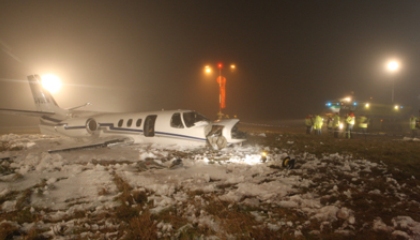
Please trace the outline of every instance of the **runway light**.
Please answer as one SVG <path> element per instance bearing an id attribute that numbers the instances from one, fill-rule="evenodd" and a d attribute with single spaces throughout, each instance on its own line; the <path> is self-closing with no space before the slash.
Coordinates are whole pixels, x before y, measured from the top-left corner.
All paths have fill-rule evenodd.
<path id="1" fill-rule="evenodd" d="M 55 93 L 59 91 L 61 87 L 61 81 L 57 76 L 50 74 L 49 74 L 42 76 L 42 78 L 41 79 L 43 88 L 47 90 L 52 93 Z"/>

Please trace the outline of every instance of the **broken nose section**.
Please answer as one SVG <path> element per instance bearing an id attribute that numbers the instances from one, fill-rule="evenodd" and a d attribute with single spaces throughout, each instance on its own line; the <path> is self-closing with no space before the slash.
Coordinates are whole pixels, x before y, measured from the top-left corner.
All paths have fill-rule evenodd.
<path id="1" fill-rule="evenodd" d="M 223 130 L 224 126 L 218 125 L 213 125 L 211 130 L 207 135 L 207 139 L 210 146 L 215 150 L 219 150 L 224 148 L 227 147 L 227 141 L 226 137 L 223 136 Z"/>
<path id="2" fill-rule="evenodd" d="M 224 120 L 218 120 L 212 123 L 211 129 L 206 136 L 209 144 L 214 150 L 219 150 L 231 145 L 241 145 L 246 139 L 246 134 L 239 131 L 238 127 L 239 119 L 226 119 Z"/>
<path id="3" fill-rule="evenodd" d="M 208 136 L 207 138 L 210 145 L 214 150 L 219 150 L 224 148 L 227 147 L 227 141 L 225 137 L 223 136 Z"/>

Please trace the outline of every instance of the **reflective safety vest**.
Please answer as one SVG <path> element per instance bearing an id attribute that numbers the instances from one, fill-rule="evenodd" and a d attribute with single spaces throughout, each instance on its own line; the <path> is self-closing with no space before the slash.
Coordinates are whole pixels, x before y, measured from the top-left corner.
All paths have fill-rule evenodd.
<path id="1" fill-rule="evenodd" d="M 333 128 L 338 128 L 340 123 L 340 116 L 336 115 L 334 115 L 333 118 L 332 122 Z"/>
<path id="2" fill-rule="evenodd" d="M 327 127 L 329 128 L 333 128 L 333 120 L 330 118 L 329 118 L 327 123 L 328 123 Z"/>
<path id="3" fill-rule="evenodd" d="M 368 124 L 368 119 L 366 117 L 362 116 L 361 118 L 360 116 L 359 123 L 359 127 L 362 128 L 367 128 Z"/>
<path id="4" fill-rule="evenodd" d="M 321 129 L 323 124 L 323 120 L 318 114 L 315 118 L 314 129 Z"/>
<path id="5" fill-rule="evenodd" d="M 355 117 L 353 116 L 348 116 L 346 120 L 347 124 L 352 125 L 356 124 L 355 123 Z"/>
<path id="6" fill-rule="evenodd" d="M 417 118 L 415 117 L 411 117 L 410 120 L 409 125 L 410 123 L 410 129 L 413 130 L 416 128 Z"/>

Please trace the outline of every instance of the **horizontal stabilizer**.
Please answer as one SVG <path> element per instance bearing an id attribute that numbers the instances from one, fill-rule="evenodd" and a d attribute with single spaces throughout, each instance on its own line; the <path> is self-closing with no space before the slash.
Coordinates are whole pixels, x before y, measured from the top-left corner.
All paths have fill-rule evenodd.
<path id="1" fill-rule="evenodd" d="M 90 103 L 85 103 L 87 104 L 83 104 L 83 105 L 70 108 L 67 108 L 67 110 L 73 110 L 87 106 L 93 105 Z"/>
<path id="2" fill-rule="evenodd" d="M 11 109 L 2 109 L 4 108 L 0 109 L 0 113 L 5 114 L 18 115 L 22 116 L 37 117 L 50 116 L 55 114 L 54 112 L 38 111 L 25 110 Z"/>

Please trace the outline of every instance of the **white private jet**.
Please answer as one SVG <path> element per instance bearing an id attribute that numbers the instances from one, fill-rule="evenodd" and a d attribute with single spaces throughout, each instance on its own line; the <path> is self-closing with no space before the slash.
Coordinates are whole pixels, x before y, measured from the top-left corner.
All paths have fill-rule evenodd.
<path id="1" fill-rule="evenodd" d="M 37 111 L 10 109 L 0 109 L 0 113 L 39 117 L 40 121 L 39 127 L 42 134 L 63 136 L 88 139 L 85 143 L 75 146 L 52 150 L 48 152 L 53 152 L 104 146 L 121 142 L 136 143 L 142 143 L 162 145 L 180 145 L 193 148 L 196 147 L 203 147 L 209 145 L 214 149 L 218 150 L 234 144 L 240 144 L 246 140 L 238 129 L 239 119 L 230 119 L 212 122 L 197 112 L 190 110 L 172 110 L 148 112 L 130 113 L 94 113 L 75 109 L 89 105 L 88 104 L 68 109 L 60 108 L 50 93 L 41 86 L 41 78 L 37 75 L 29 75 L 28 79 L 36 107 Z"/>

